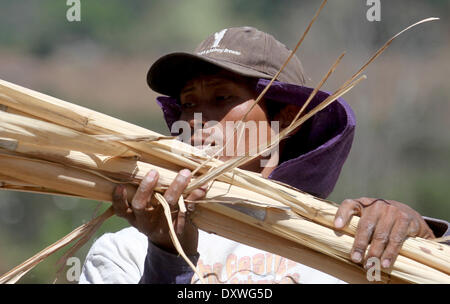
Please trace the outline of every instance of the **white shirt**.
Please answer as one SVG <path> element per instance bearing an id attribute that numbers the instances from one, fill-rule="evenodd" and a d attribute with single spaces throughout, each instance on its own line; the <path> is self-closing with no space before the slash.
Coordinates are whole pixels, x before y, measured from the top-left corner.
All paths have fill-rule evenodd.
<path id="1" fill-rule="evenodd" d="M 197 267 L 202 275 L 208 274 L 205 280 L 209 283 L 310 283 L 327 284 L 346 283 L 338 279 L 320 271 L 268 252 L 264 251 L 212 234 L 199 230 L 199 242 L 198 251 L 200 255 Z M 147 253 L 148 241 L 146 236 L 133 227 L 129 227 L 114 233 L 105 234 L 95 241 L 86 258 L 80 278 L 79 283 L 120 283 L 131 284 L 138 283 L 144 272 L 144 264 Z M 192 279 L 192 283 L 199 283 L 198 277 L 194 275 Z"/>

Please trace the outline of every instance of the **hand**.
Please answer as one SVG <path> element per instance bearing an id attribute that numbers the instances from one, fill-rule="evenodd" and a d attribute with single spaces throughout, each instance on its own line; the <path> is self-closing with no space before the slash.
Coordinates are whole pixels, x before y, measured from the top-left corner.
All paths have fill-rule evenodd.
<path id="1" fill-rule="evenodd" d="M 141 182 L 130 204 L 127 200 L 127 195 L 125 187 L 122 184 L 115 187 L 113 195 L 113 207 L 115 214 L 128 220 L 129 223 L 147 236 L 152 243 L 172 253 L 177 253 L 169 234 L 169 229 L 163 207 L 155 200 L 151 200 L 154 189 L 159 179 L 158 171 L 152 170 L 146 174 Z M 180 171 L 174 180 L 165 192 L 163 196 L 171 207 L 173 224 L 178 238 L 183 249 L 187 255 L 193 255 L 197 253 L 198 239 L 198 230 L 191 222 L 188 215 L 178 210 L 178 200 L 189 183 L 191 178 L 191 173 L 187 168 Z M 190 193 L 186 199 L 192 201 L 200 199 L 204 197 L 206 192 L 203 188 L 198 188 Z M 194 211 L 194 202 L 186 206 L 188 212 Z"/>
<path id="2" fill-rule="evenodd" d="M 356 231 L 354 244 L 351 253 L 351 259 L 356 263 L 360 263 L 372 257 L 380 259 L 382 268 L 389 268 L 394 262 L 398 255 L 404 241 L 409 236 L 416 236 L 424 238 L 434 238 L 434 234 L 420 215 L 410 207 L 397 201 L 368 198 L 364 197 L 357 199 L 347 199 L 342 202 L 336 214 L 334 223 L 336 228 L 341 229 L 347 225 L 353 215 L 358 215 L 361 217 Z M 366 259 L 363 258 L 370 241 L 370 247 Z M 366 268 L 372 266 L 365 264 Z"/>

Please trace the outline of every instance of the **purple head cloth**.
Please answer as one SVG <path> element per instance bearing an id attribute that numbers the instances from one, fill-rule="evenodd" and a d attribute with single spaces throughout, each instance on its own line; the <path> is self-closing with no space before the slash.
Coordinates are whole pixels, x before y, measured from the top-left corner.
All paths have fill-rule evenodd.
<path id="1" fill-rule="evenodd" d="M 174 98 L 165 96 L 160 96 L 156 98 L 157 105 L 158 104 L 159 105 L 163 112 L 164 117 L 167 125 L 170 131 L 173 123 L 178 120 L 181 114 L 181 106 L 178 100 Z"/>
<path id="2" fill-rule="evenodd" d="M 294 135 L 285 140 L 285 146 L 280 157 L 280 163 L 268 178 L 282 182 L 319 197 L 326 198 L 332 192 L 352 145 L 356 122 L 354 114 L 351 108 L 343 99 L 339 98 L 325 109 L 319 112 L 302 125 L 301 129 Z M 265 98 L 274 101 L 302 106 L 314 89 L 275 81 L 266 93 Z M 167 124 L 170 130 L 173 123 L 180 118 L 181 108 L 177 99 L 170 97 L 157 97 L 157 102 L 162 109 Z M 305 113 L 314 107 L 331 94 L 319 91 L 306 109 Z M 255 89 L 257 93 L 261 92 L 270 81 L 265 79 L 259 79 Z"/>

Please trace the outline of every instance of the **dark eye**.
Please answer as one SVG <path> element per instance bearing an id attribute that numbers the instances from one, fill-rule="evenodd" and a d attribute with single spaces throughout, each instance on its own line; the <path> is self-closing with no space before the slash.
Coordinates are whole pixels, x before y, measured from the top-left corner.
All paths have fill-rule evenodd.
<path id="1" fill-rule="evenodd" d="M 232 96 L 228 95 L 218 95 L 220 96 L 216 96 L 216 101 L 221 102 L 219 101 L 224 101 L 228 100 L 232 98 Z"/>
<path id="2" fill-rule="evenodd" d="M 187 109 L 191 108 L 195 106 L 195 104 L 191 102 L 186 102 L 181 104 L 182 108 Z"/>

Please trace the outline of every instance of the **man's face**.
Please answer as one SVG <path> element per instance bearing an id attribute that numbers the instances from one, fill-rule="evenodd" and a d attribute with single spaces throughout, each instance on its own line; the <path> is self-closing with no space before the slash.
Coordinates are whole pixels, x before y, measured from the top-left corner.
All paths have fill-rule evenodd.
<path id="1" fill-rule="evenodd" d="M 181 91 L 180 98 L 182 109 L 180 120 L 188 122 L 191 128 L 191 145 L 198 146 L 209 146 L 222 147 L 227 143 L 227 147 L 220 155 L 220 159 L 225 160 L 245 154 L 254 154 L 258 146 L 264 144 L 271 136 L 271 128 L 266 109 L 262 103 L 255 106 L 247 115 L 244 135 L 238 144 L 238 133 L 232 131 L 237 122 L 241 120 L 254 103 L 257 95 L 244 79 L 224 73 L 219 73 L 213 75 L 201 76 L 188 81 Z"/>

